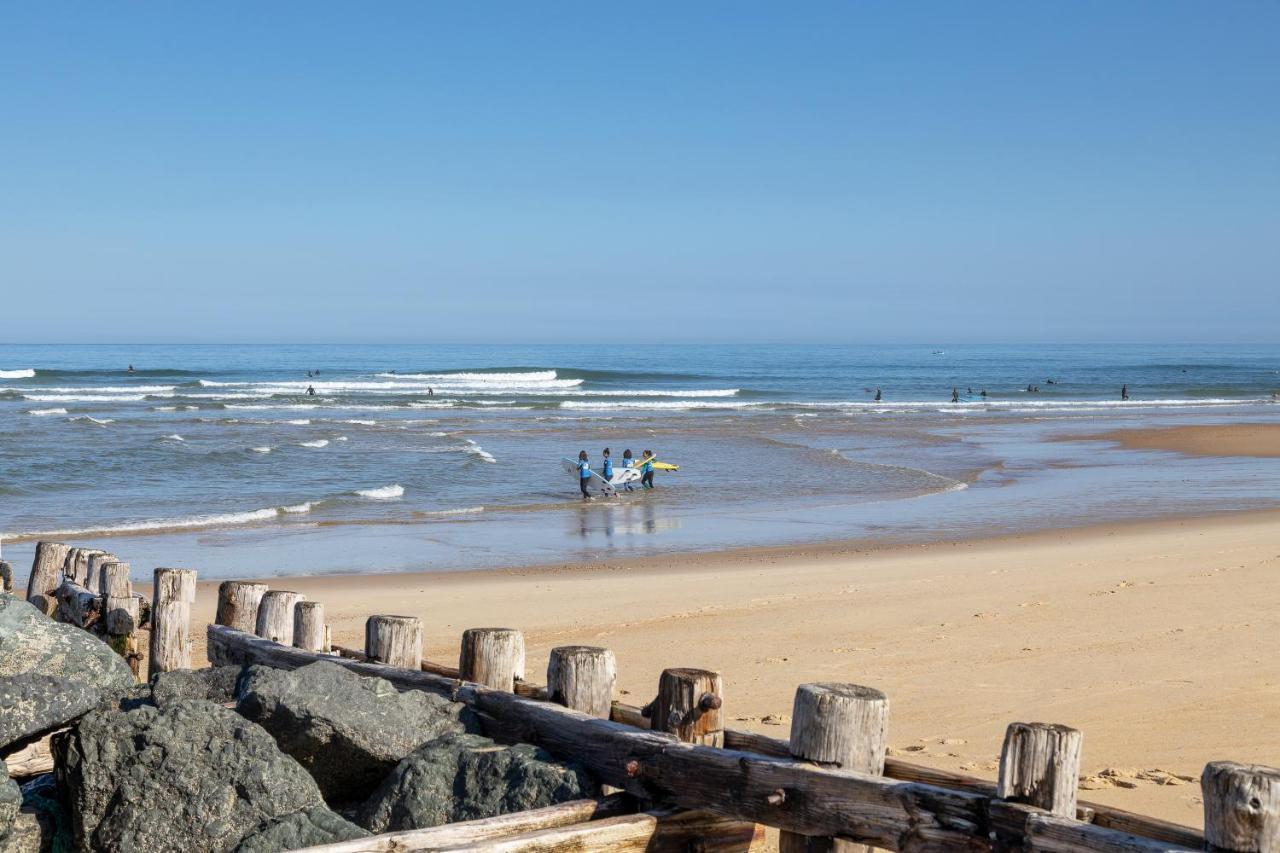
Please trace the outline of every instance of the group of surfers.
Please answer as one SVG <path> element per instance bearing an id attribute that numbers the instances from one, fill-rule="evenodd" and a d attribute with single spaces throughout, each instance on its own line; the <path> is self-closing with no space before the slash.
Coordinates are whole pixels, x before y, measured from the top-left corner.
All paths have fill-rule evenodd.
<path id="1" fill-rule="evenodd" d="M 638 460 L 633 458 L 632 450 L 627 449 L 623 451 L 622 468 L 628 469 L 638 465 L 641 471 L 641 487 L 647 489 L 653 489 L 654 466 L 655 456 L 651 450 L 645 449 Z M 584 500 L 590 500 L 588 488 L 593 472 L 590 466 L 587 450 L 581 450 L 578 456 L 578 468 L 580 488 Z M 605 448 L 602 453 L 602 463 L 599 475 L 607 482 L 612 480 L 614 469 L 610 448 Z M 629 482 L 622 487 L 628 491 L 634 490 Z"/>

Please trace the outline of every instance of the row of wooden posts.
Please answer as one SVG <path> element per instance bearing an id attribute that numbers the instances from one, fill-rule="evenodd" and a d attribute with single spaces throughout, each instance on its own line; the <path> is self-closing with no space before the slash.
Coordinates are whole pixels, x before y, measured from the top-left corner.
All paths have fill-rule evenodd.
<path id="1" fill-rule="evenodd" d="M 828 850 L 855 842 L 895 849 L 1016 847 L 1047 851 L 1170 851 L 1208 848 L 1253 853 L 1280 853 L 1280 770 L 1230 762 L 1211 762 L 1202 773 L 1205 832 L 1101 805 L 1076 802 L 1083 735 L 1070 727 L 1032 722 L 1007 726 L 996 783 L 886 758 L 889 702 L 880 690 L 853 684 L 803 684 L 796 690 L 789 741 L 725 728 L 722 675 L 702 669 L 674 668 L 662 671 L 655 700 L 640 709 L 613 700 L 618 665 L 611 650 L 589 646 L 564 646 L 551 649 L 545 688 L 525 681 L 525 647 L 522 632 L 508 628 L 471 628 L 463 632 L 457 667 L 422 660 L 422 622 L 414 616 L 370 615 L 361 651 L 332 645 L 322 603 L 254 581 L 225 581 L 219 588 L 215 625 L 209 627 L 209 659 L 215 663 L 260 663 L 289 668 L 328 658 L 359 672 L 389 679 L 402 689 L 426 689 L 466 701 L 513 735 L 582 762 L 603 781 L 637 793 L 734 818 L 782 827 L 782 851 Z M 151 605 L 150 674 L 191 667 L 190 609 L 197 581 L 195 570 L 157 568 Z M 75 555 L 61 554 L 67 582 L 83 587 L 97 578 L 104 601 L 119 600 L 119 561 L 102 559 L 102 552 Z M 60 589 L 35 569 L 57 560 L 59 546 L 40 542 L 28 594 L 34 603 Z"/>

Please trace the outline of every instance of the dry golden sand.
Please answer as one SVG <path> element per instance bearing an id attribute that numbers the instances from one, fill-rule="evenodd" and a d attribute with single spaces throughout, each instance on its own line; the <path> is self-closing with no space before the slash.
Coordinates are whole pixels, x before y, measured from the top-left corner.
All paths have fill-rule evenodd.
<path id="1" fill-rule="evenodd" d="M 1226 425 L 1194 425 L 1166 428 L 1116 430 L 1094 437 L 1114 441 L 1128 449 L 1164 450 L 1193 455 L 1280 457 L 1280 423 L 1245 423 Z"/>
<path id="2" fill-rule="evenodd" d="M 884 689 L 892 703 L 890 741 L 896 753 L 922 763 L 991 777 L 1006 723 L 1035 720 L 1069 724 L 1084 730 L 1086 790 L 1081 796 L 1189 824 L 1201 823 L 1198 786 L 1177 777 L 1197 777 L 1205 761 L 1222 758 L 1276 764 L 1280 758 L 1280 512 L 1261 512 L 1188 520 L 1150 522 L 952 543 L 856 550 L 836 546 L 673 556 L 597 565 L 479 572 L 272 579 L 272 587 L 295 589 L 325 603 L 337 643 L 359 646 L 365 617 L 372 613 L 415 614 L 423 619 L 428 658 L 456 662 L 459 636 L 465 627 L 503 625 L 523 628 L 528 642 L 530 679 L 540 681 L 549 648 L 566 643 L 606 644 L 618 654 L 622 697 L 640 705 L 651 698 L 662 667 L 685 665 L 723 670 L 729 724 L 785 737 L 794 685 L 808 680 L 852 681 Z M 201 584 L 195 618 L 200 626 L 213 617 L 216 584 Z"/>

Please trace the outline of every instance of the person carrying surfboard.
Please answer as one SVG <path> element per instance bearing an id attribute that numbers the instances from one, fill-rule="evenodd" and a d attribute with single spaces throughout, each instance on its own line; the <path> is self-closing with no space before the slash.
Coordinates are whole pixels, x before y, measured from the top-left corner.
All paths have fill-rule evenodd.
<path id="1" fill-rule="evenodd" d="M 628 469 L 632 468 L 634 463 L 632 451 L 629 449 L 625 449 L 622 458 L 622 466 L 624 469 Z M 629 481 L 624 484 L 625 491 L 633 491 L 633 486 Z"/>
<path id="2" fill-rule="evenodd" d="M 654 488 L 653 478 L 654 474 L 654 468 L 652 462 L 654 455 L 651 450 L 644 450 L 640 461 L 642 473 L 641 483 L 644 488 L 650 489 Z"/>
<path id="3" fill-rule="evenodd" d="M 603 478 L 607 481 L 612 481 L 613 473 L 613 465 L 610 453 L 610 449 L 606 447 L 603 451 L 602 474 Z"/>
<path id="4" fill-rule="evenodd" d="M 588 486 L 592 473 L 589 464 L 587 452 L 583 449 L 578 456 L 578 466 L 580 489 L 584 500 L 589 500 L 590 496 L 588 490 Z"/>

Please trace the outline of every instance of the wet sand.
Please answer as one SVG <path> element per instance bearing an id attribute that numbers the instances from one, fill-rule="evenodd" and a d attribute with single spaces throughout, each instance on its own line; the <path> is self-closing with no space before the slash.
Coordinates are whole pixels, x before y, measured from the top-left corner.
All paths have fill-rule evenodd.
<path id="1" fill-rule="evenodd" d="M 1280 751 L 1280 659 L 1272 653 L 1280 622 L 1280 510 L 877 549 L 844 545 L 695 554 L 514 570 L 268 579 L 273 588 L 293 588 L 325 603 L 336 643 L 360 646 L 365 616 L 376 612 L 420 615 L 429 659 L 452 663 L 464 627 L 505 624 L 525 630 L 530 680 L 541 682 L 549 648 L 570 642 L 610 646 L 618 655 L 620 698 L 640 705 L 651 699 L 661 668 L 684 665 L 723 670 L 729 724 L 785 738 L 796 683 L 823 680 L 853 681 L 883 689 L 892 702 L 890 742 L 895 754 L 918 762 L 993 778 L 1004 726 L 1015 719 L 1066 723 L 1084 730 L 1084 797 L 1190 824 L 1201 822 L 1197 776 L 1207 760 L 1274 763 Z M 199 626 L 212 619 L 217 584 L 201 584 L 194 619 Z"/>
<path id="2" fill-rule="evenodd" d="M 1193 425 L 1164 428 L 1115 430 L 1092 437 L 1116 442 L 1126 449 L 1145 450 L 1162 450 L 1197 456 L 1237 456 L 1275 458 L 1280 456 L 1280 423 L 1244 423 L 1217 425 Z"/>

